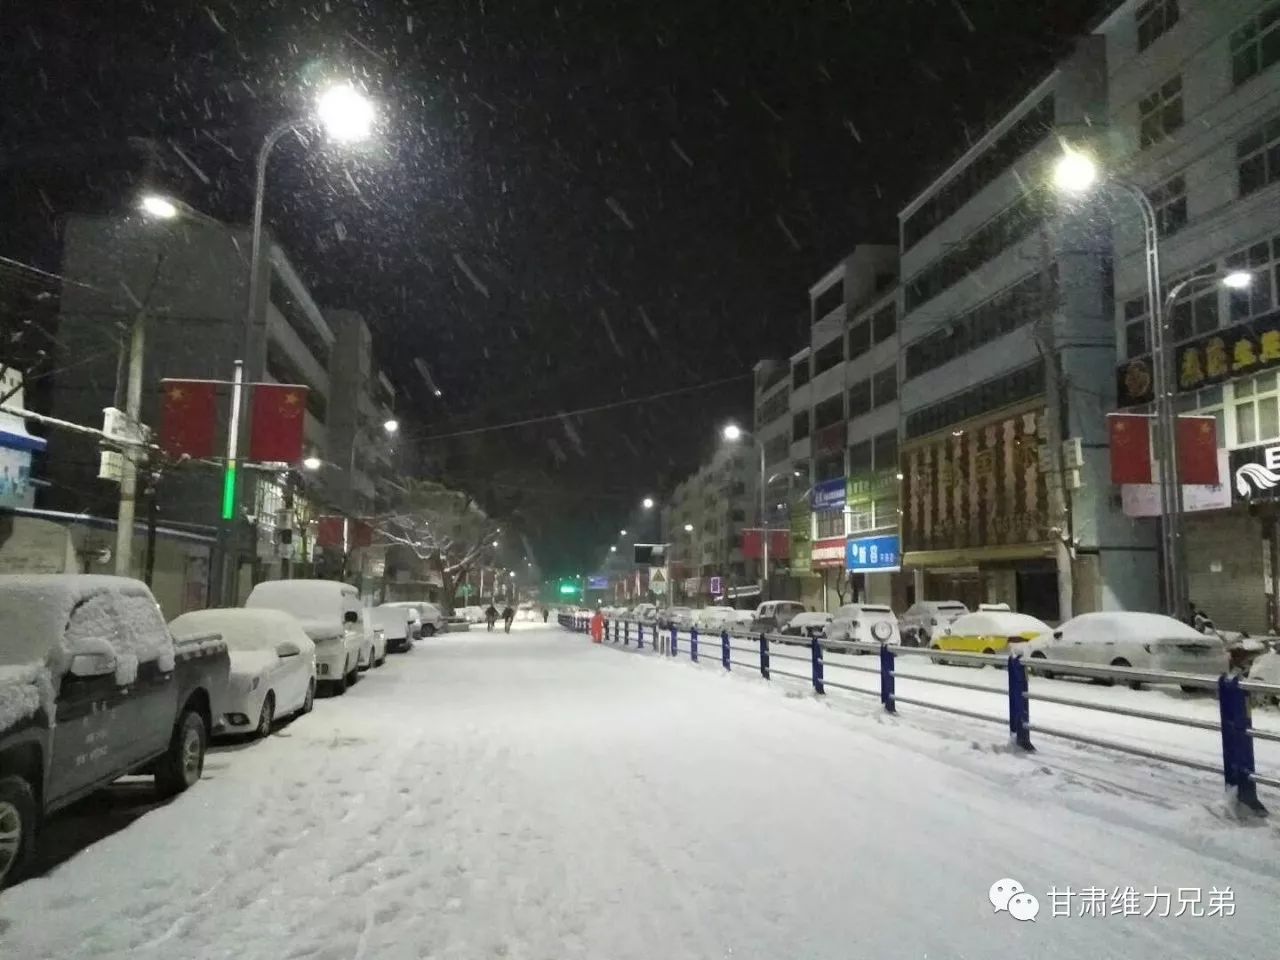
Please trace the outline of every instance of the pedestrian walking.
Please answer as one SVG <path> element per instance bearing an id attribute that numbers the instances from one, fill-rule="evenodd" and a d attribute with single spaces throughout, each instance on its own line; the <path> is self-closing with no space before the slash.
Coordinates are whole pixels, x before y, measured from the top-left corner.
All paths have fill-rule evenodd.
<path id="1" fill-rule="evenodd" d="M 508 603 L 503 610 L 502 616 L 504 623 L 504 631 L 509 634 L 511 630 L 512 623 L 515 617 L 515 613 L 512 607 Z"/>
<path id="2" fill-rule="evenodd" d="M 485 613 L 486 622 L 488 631 L 492 632 L 498 616 L 498 612 L 495 606 L 491 603 L 486 610 Z"/>
<path id="3" fill-rule="evenodd" d="M 549 610 L 544 606 L 541 611 L 544 624 L 548 622 L 549 614 Z"/>

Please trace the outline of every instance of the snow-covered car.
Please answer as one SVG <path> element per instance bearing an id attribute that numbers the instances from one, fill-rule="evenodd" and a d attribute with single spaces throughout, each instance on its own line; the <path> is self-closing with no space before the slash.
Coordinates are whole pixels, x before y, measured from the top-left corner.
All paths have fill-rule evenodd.
<path id="1" fill-rule="evenodd" d="M 904 646 L 928 647 L 935 630 L 939 627 L 945 627 L 958 617 L 971 612 L 962 602 L 951 600 L 926 600 L 913 603 L 898 619 L 900 632 Z"/>
<path id="2" fill-rule="evenodd" d="M 529 602 L 520 602 L 516 608 L 516 620 L 522 622 L 533 622 L 539 619 L 539 615 L 533 603 Z"/>
<path id="3" fill-rule="evenodd" d="M 899 645 L 901 640 L 897 619 L 889 606 L 881 604 L 853 603 L 838 607 L 826 628 L 825 637 L 832 641 L 851 641 Z"/>
<path id="4" fill-rule="evenodd" d="M 695 611 L 693 617 L 696 628 L 701 632 L 719 632 L 723 625 L 730 620 L 734 612 L 732 608 L 721 606 L 702 607 Z"/>
<path id="5" fill-rule="evenodd" d="M 409 651 L 414 639 L 421 636 L 423 630 L 419 604 L 406 602 L 387 602 L 369 609 L 366 613 L 371 624 L 382 631 L 388 653 Z"/>
<path id="6" fill-rule="evenodd" d="M 781 600 L 782 601 L 767 601 L 759 604 L 751 621 L 750 627 L 751 633 L 777 633 L 789 622 L 791 618 L 806 611 L 804 605 L 798 602 Z"/>
<path id="7" fill-rule="evenodd" d="M 1026 653 L 1030 642 L 1051 632 L 1049 625 L 1035 617 L 1010 611 L 1002 605 L 980 606 L 979 611 L 959 616 L 933 635 L 929 647 L 934 650 L 987 654 Z M 941 658 L 935 658 L 935 662 L 946 662 Z"/>
<path id="8" fill-rule="evenodd" d="M 1248 675 L 1249 680 L 1273 685 L 1280 686 L 1280 650 L 1272 647 L 1254 659 L 1250 665 Z M 1254 695 L 1257 700 L 1266 703 L 1275 703 L 1280 701 L 1280 695 L 1268 693 L 1264 694 L 1260 693 Z"/>
<path id="9" fill-rule="evenodd" d="M 636 605 L 632 610 L 628 619 L 646 624 L 656 624 L 658 617 L 658 609 L 655 604 L 647 603 L 642 603 Z"/>
<path id="10" fill-rule="evenodd" d="M 1024 659 L 1123 667 L 1215 677 L 1228 672 L 1228 654 L 1218 636 L 1203 634 L 1179 620 L 1163 615 L 1143 612 L 1111 611 L 1082 614 L 1018 648 Z M 1051 669 L 1037 671 L 1046 676 L 1071 675 L 1070 667 L 1055 666 Z"/>
<path id="11" fill-rule="evenodd" d="M 226 694 L 229 667 L 226 644 L 214 636 L 176 643 L 150 590 L 140 581 L 118 577 L 68 574 L 0 576 L 0 887 L 17 880 L 35 852 L 37 828 L 47 816 L 129 773 L 154 774 L 157 791 L 165 797 L 193 786 L 202 775 L 206 747 Z"/>
<path id="12" fill-rule="evenodd" d="M 485 619 L 483 607 L 476 605 L 470 605 L 459 609 L 458 614 L 469 623 L 482 623 Z"/>
<path id="13" fill-rule="evenodd" d="M 782 636 L 795 638 L 804 641 L 825 637 L 826 631 L 833 619 L 833 615 L 825 612 L 806 612 L 795 615 L 780 632 Z"/>
<path id="14" fill-rule="evenodd" d="M 693 609 L 686 606 L 675 606 L 663 610 L 659 613 L 658 625 L 663 628 L 674 626 L 680 630 L 688 630 L 693 624 Z"/>
<path id="15" fill-rule="evenodd" d="M 366 631 L 358 593 L 354 587 L 341 582 L 311 579 L 264 581 L 254 587 L 245 602 L 245 608 L 280 610 L 295 616 L 315 645 L 318 682 L 330 684 L 339 695 L 357 680 L 361 663 L 374 660 L 376 651 L 372 631 Z"/>
<path id="16" fill-rule="evenodd" d="M 170 622 L 170 630 L 176 639 L 217 634 L 227 644 L 230 661 L 230 679 L 222 713 L 228 733 L 252 733 L 261 738 L 270 734 L 275 719 L 310 712 L 313 706 L 316 688 L 316 667 L 315 646 L 296 617 L 278 610 L 234 608 L 215 608 L 185 613 Z"/>

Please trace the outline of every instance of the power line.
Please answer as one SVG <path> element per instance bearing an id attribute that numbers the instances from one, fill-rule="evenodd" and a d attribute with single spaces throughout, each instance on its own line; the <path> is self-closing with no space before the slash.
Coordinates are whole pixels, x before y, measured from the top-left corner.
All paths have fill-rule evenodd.
<path id="1" fill-rule="evenodd" d="M 580 416 L 663 399 L 674 396 L 713 388 L 750 378 L 753 374 L 749 372 L 701 384 L 697 384 L 640 397 L 589 407 L 571 410 L 500 424 L 447 433 L 419 436 L 414 439 L 421 441 L 442 440 L 510 429 L 558 420 L 568 416 Z"/>

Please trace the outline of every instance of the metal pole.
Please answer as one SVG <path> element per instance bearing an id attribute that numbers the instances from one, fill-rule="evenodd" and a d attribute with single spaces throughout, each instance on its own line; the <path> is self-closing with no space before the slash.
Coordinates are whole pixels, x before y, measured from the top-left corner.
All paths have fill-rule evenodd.
<path id="1" fill-rule="evenodd" d="M 756 441 L 760 451 L 760 522 L 762 537 L 762 562 L 761 603 L 769 599 L 769 532 L 767 528 L 766 513 L 766 461 L 764 443 L 757 437 Z"/>
<path id="2" fill-rule="evenodd" d="M 1049 234 L 1047 228 L 1040 229 L 1040 265 L 1039 288 L 1046 321 L 1043 340 L 1046 405 L 1046 441 L 1049 464 L 1046 479 L 1046 489 L 1058 582 L 1059 620 L 1064 621 L 1074 616 L 1074 590 L 1070 536 L 1070 515 L 1066 496 L 1062 464 L 1063 427 L 1065 408 L 1058 358 L 1056 331 L 1056 286 L 1053 276 Z"/>
<path id="3" fill-rule="evenodd" d="M 115 572 L 118 576 L 130 576 L 131 572 L 137 489 L 137 459 L 144 455 L 144 447 L 132 443 L 123 453 L 116 537 Z M 125 410 L 128 429 L 131 435 L 140 430 L 141 399 L 144 358 L 146 313 L 141 307 L 134 316 L 130 334 Z"/>
<path id="4" fill-rule="evenodd" d="M 238 485 L 238 439 L 244 377 L 244 361 L 237 359 L 234 364 L 231 398 L 231 413 L 228 432 L 226 465 L 228 490 L 224 490 L 224 497 L 229 498 L 233 509 L 230 517 L 224 517 L 221 530 L 223 546 L 220 564 L 222 569 L 221 600 L 224 605 L 235 606 L 237 564 L 232 563 L 232 548 L 234 544 L 237 515 L 236 510 Z"/>

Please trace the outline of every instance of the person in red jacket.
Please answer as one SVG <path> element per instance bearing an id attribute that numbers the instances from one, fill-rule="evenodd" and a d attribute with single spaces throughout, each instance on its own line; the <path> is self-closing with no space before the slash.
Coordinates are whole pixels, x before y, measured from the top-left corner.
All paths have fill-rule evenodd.
<path id="1" fill-rule="evenodd" d="M 602 613 L 598 609 L 592 617 L 590 624 L 590 630 L 593 643 L 602 643 L 604 628 L 604 618 Z"/>

